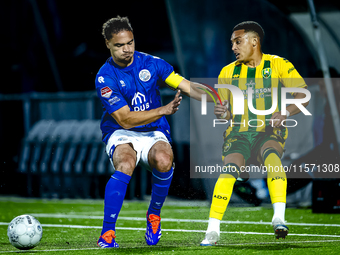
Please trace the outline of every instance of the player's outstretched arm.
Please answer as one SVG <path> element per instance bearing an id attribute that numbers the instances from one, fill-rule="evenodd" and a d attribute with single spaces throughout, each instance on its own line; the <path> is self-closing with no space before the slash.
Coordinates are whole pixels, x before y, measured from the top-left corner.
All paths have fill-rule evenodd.
<path id="1" fill-rule="evenodd" d="M 185 79 L 183 79 L 178 86 L 178 90 L 179 88 L 183 94 L 190 97 L 195 99 L 201 101 L 201 95 L 207 93 L 203 90 L 207 90 L 207 87 L 201 84 L 193 82 L 191 82 Z M 208 103 L 209 102 L 214 102 L 212 98 L 209 95 L 207 98 Z M 210 95 L 214 96 L 215 100 L 217 100 L 217 98 L 213 93 Z"/>
<path id="2" fill-rule="evenodd" d="M 191 82 L 179 75 L 173 72 L 165 79 L 165 83 L 169 86 L 173 88 L 178 89 L 185 95 L 200 101 L 201 99 L 201 95 L 203 94 L 207 94 L 207 91 L 210 91 L 211 96 L 215 98 L 213 100 L 211 97 L 207 97 L 207 101 L 212 102 L 216 101 L 217 100 L 217 96 L 213 93 L 211 94 L 211 88 L 207 88 L 209 87 L 198 83 Z"/>
<path id="3" fill-rule="evenodd" d="M 171 102 L 164 106 L 154 109 L 147 111 L 130 111 L 130 109 L 127 105 L 112 113 L 111 115 L 117 122 L 121 126 L 125 129 L 130 129 L 137 126 L 144 125 L 148 124 L 157 120 L 165 115 L 171 115 L 178 111 L 178 108 L 182 99 L 180 95 L 180 91 L 178 90 L 174 98 Z"/>

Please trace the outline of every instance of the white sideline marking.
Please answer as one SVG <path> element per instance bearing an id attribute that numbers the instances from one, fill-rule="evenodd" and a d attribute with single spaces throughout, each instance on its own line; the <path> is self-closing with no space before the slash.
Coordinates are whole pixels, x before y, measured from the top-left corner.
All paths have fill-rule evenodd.
<path id="1" fill-rule="evenodd" d="M 48 227 L 67 228 L 88 229 L 100 229 L 103 227 L 101 226 L 94 226 L 74 225 L 73 225 L 51 224 L 42 224 L 43 227 Z M 241 234 L 248 235 L 246 234 L 255 235 L 275 235 L 272 233 L 250 232 L 236 231 L 235 231 L 222 231 L 219 233 L 234 234 Z M 197 230 L 177 229 L 162 229 L 163 232 L 188 232 L 203 233 L 207 232 L 204 230 Z M 293 233 L 288 235 L 293 236 L 303 236 L 324 237 L 333 237 L 340 238 L 340 235 L 328 235 L 308 234 L 295 234 Z M 116 227 L 116 229 L 122 230 L 126 230 L 145 231 L 145 228 L 122 227 L 121 227 Z M 10 223 L 0 222 L 0 225 L 7 225 Z"/>
<path id="2" fill-rule="evenodd" d="M 28 213 L 28 214 L 38 218 L 71 218 L 94 219 L 98 219 L 102 220 L 103 216 L 78 215 L 70 214 L 57 214 L 35 213 Z M 208 220 L 190 219 L 178 219 L 166 218 L 162 218 L 162 222 L 179 222 L 204 223 L 208 223 Z M 286 222 L 287 225 L 305 226 L 309 226 L 332 227 L 340 227 L 340 224 L 329 224 L 307 223 L 298 223 Z M 265 225 L 271 225 L 271 222 L 265 222 L 243 221 L 223 221 L 222 219 L 221 223 L 224 224 L 242 224 Z M 147 219 L 144 217 L 119 217 L 119 220 L 138 221 L 144 221 Z"/>
<path id="3" fill-rule="evenodd" d="M 170 208 L 166 208 L 167 213 L 170 212 L 182 213 L 195 212 L 209 212 L 209 208 L 205 208 L 187 209 L 180 209 Z M 125 208 L 122 208 L 119 215 L 141 215 L 146 214 L 146 210 L 140 210 L 128 211 L 123 209 Z M 240 208 L 232 207 L 229 209 L 234 212 L 239 211 L 245 211 L 249 212 L 252 211 L 259 211 L 263 208 L 257 207 L 244 207 Z M 87 215 L 90 213 L 88 212 L 71 212 L 67 215 Z M 103 212 L 102 210 L 100 211 L 91 211 L 91 215 L 103 216 Z"/>
<path id="4" fill-rule="evenodd" d="M 217 246 L 239 246 L 258 245 L 265 245 L 267 244 L 272 245 L 270 244 L 279 245 L 289 244 L 310 243 L 320 243 L 335 242 L 339 242 L 340 240 L 317 240 L 313 241 L 294 241 L 274 242 L 270 242 L 250 243 L 246 243 L 226 244 L 217 244 Z M 69 251 L 76 251 L 87 250 L 91 250 L 102 249 L 99 247 L 95 247 L 97 248 L 89 248 L 69 249 L 61 249 L 41 250 L 37 250 L 39 249 L 33 250 L 26 250 L 28 251 L 23 250 L 17 251 L 19 250 L 11 251 L 0 251 L 0 253 L 22 253 L 43 252 L 48 252 Z M 118 249 L 122 249 L 129 248 L 127 249 L 136 248 L 141 248 L 139 247 L 121 247 Z M 200 248 L 205 249 L 205 246 Z M 167 247 L 165 246 L 158 246 L 161 247 Z"/>
<path id="5" fill-rule="evenodd" d="M 31 250 L 23 250 L 7 251 L 0 251 L 0 253 L 32 253 L 45 252 L 49 252 L 66 251 L 76 251 L 87 250 L 91 250 L 102 249 L 99 247 L 97 248 L 88 248 L 72 249 L 59 249 L 43 250 L 37 250 L 39 249 Z"/>

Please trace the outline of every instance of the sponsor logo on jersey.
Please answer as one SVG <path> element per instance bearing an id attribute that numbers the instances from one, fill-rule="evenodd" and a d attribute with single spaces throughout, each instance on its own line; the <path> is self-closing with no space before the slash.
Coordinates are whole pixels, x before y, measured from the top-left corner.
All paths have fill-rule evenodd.
<path id="1" fill-rule="evenodd" d="M 251 81 L 245 84 L 248 88 L 249 87 L 255 88 L 256 83 L 252 80 L 249 80 Z"/>
<path id="2" fill-rule="evenodd" d="M 134 96 L 131 103 L 134 107 L 134 111 L 143 111 L 147 110 L 150 106 L 149 102 L 146 102 L 145 95 L 139 92 L 136 92 Z"/>
<path id="3" fill-rule="evenodd" d="M 262 70 L 262 74 L 263 78 L 267 79 L 268 78 L 270 77 L 272 73 L 272 69 L 270 68 L 266 68 Z"/>
<path id="4" fill-rule="evenodd" d="M 112 90 L 107 86 L 101 89 L 101 96 L 107 98 L 109 98 L 111 96 L 112 92 Z"/>
<path id="5" fill-rule="evenodd" d="M 119 98 L 116 96 L 108 100 L 109 104 L 112 105 L 121 100 L 119 99 L 121 98 Z"/>
<path id="6" fill-rule="evenodd" d="M 135 94 L 132 100 L 132 105 L 140 104 L 144 102 L 145 102 L 145 95 L 139 92 L 135 93 Z"/>
<path id="7" fill-rule="evenodd" d="M 101 76 L 99 77 L 98 78 L 98 82 L 100 83 L 104 83 L 105 81 L 104 82 L 104 78 L 105 77 Z"/>
<path id="8" fill-rule="evenodd" d="M 149 81 L 151 77 L 151 73 L 148 71 L 150 70 L 144 69 L 139 72 L 139 76 L 140 80 L 144 81 L 145 82 Z"/>
<path id="9" fill-rule="evenodd" d="M 120 82 L 123 88 L 124 87 L 126 86 L 126 85 L 124 81 L 122 80 L 120 80 Z"/>

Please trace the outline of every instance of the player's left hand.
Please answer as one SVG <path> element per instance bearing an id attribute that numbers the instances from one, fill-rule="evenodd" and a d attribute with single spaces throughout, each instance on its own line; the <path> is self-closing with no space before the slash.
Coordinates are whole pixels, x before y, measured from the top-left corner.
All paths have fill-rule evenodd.
<path id="1" fill-rule="evenodd" d="M 177 112 L 179 108 L 178 108 L 181 102 L 182 98 L 180 95 L 181 91 L 179 90 L 178 89 L 174 99 L 171 102 L 164 106 L 160 107 L 162 110 L 162 115 L 171 115 Z"/>
<path id="2" fill-rule="evenodd" d="M 287 116 L 285 115 L 281 115 L 281 113 L 279 112 L 275 112 L 270 119 L 270 125 L 274 127 L 280 127 L 282 125 L 282 121 L 285 120 L 286 120 Z"/>

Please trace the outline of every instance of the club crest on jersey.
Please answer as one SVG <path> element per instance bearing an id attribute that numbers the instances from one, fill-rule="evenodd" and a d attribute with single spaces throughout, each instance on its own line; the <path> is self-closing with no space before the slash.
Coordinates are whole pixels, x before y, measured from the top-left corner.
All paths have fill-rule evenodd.
<path id="1" fill-rule="evenodd" d="M 266 68 L 262 70 L 262 74 L 263 78 L 267 79 L 268 78 L 271 76 L 272 70 L 271 68 Z"/>
<path id="2" fill-rule="evenodd" d="M 151 73 L 148 71 L 150 70 L 144 69 L 139 72 L 139 76 L 140 80 L 144 81 L 145 82 L 149 81 L 151 77 Z"/>
<path id="3" fill-rule="evenodd" d="M 101 89 L 101 96 L 107 98 L 109 98 L 111 96 L 112 92 L 112 90 L 107 86 Z"/>

